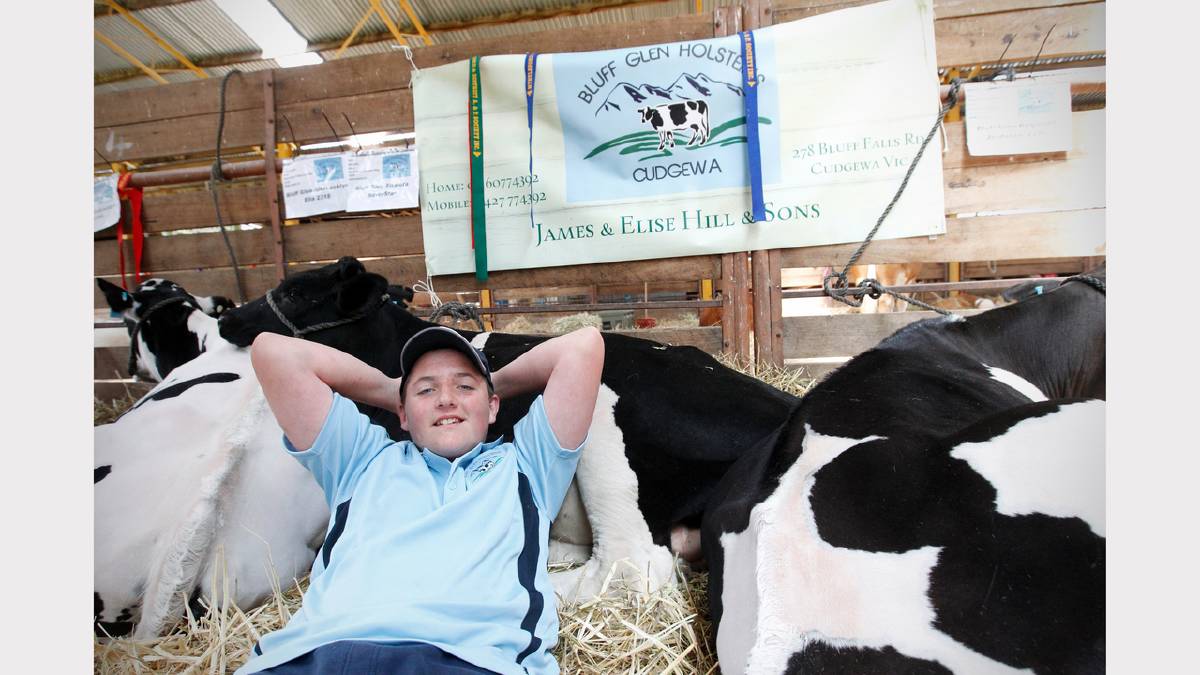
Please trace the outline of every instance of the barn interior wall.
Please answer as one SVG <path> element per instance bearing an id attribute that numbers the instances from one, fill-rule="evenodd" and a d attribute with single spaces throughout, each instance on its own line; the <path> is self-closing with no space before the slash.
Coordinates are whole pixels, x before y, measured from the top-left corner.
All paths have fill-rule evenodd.
<path id="1" fill-rule="evenodd" d="M 967 154 L 962 121 L 947 123 L 943 163 L 947 228 L 945 236 L 873 242 L 862 263 L 922 262 L 934 271 L 959 262 L 963 279 L 1073 268 L 1104 254 L 1104 110 L 1079 108 L 1074 114 L 1075 145 L 1069 153 L 980 158 Z M 709 349 L 748 353 L 757 346 L 759 359 L 780 363 L 835 345 L 846 352 L 844 336 L 852 331 L 874 337 L 900 319 L 867 316 L 781 317 L 781 269 L 842 265 L 855 245 L 834 245 L 765 252 L 759 255 L 732 254 L 493 272 L 485 286 L 500 300 L 531 294 L 527 289 L 585 288 L 590 297 L 661 289 L 665 294 L 712 280 L 724 303 L 722 325 L 673 330 L 672 339 Z M 261 157 L 262 148 L 279 143 L 307 144 L 370 131 L 412 131 L 411 64 L 400 51 L 277 71 L 245 73 L 227 81 L 222 155 L 229 160 Z M 943 69 L 993 62 L 1004 52 L 1007 60 L 1104 54 L 1104 2 L 1061 2 L 1054 0 L 935 0 L 937 59 Z M 96 96 L 94 137 L 98 171 L 113 163 L 143 171 L 210 164 L 215 153 L 220 81 L 216 78 Z M 205 183 L 146 188 L 144 274 L 168 277 L 197 293 L 237 296 L 235 279 Z M 283 227 L 286 273 L 300 272 L 342 255 L 355 255 L 394 283 L 411 284 L 426 277 L 419 211 L 306 218 Z M 866 3 L 852 0 L 750 0 L 740 5 L 645 22 L 530 34 L 521 48 L 541 52 L 580 51 L 708 38 Z M 258 297 L 278 282 L 270 204 L 262 177 L 234 180 L 218 186 L 223 223 L 258 225 L 228 232 L 248 298 Z M 492 38 L 413 49 L 413 61 L 420 68 L 514 50 L 510 39 Z M 120 283 L 115 227 L 95 235 L 94 262 L 96 276 Z M 1082 62 L 1071 81 L 1074 93 L 1104 91 L 1103 59 Z M 431 280 L 440 294 L 477 294 L 483 287 L 470 275 L 448 275 Z M 96 377 L 104 380 L 112 362 L 122 363 L 121 348 L 97 348 Z M 274 97 L 275 138 L 266 138 L 267 95 Z M 126 270 L 132 270 L 130 242 L 125 241 Z M 94 307 L 105 308 L 103 296 L 96 290 Z"/>

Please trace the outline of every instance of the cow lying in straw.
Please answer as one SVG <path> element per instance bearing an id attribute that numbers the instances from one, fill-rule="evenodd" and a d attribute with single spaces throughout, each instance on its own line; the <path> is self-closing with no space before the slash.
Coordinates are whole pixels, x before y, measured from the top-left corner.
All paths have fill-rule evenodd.
<path id="1" fill-rule="evenodd" d="M 1103 400 L 1105 392 L 1105 297 L 1102 271 L 1046 294 L 967 318 L 933 319 L 911 324 L 841 367 L 808 393 L 783 426 L 732 466 L 712 500 L 701 530 L 710 572 L 710 603 L 717 630 L 718 657 L 725 672 L 768 674 L 801 672 L 938 673 L 1095 672 L 1104 668 L 1105 549 Z"/>

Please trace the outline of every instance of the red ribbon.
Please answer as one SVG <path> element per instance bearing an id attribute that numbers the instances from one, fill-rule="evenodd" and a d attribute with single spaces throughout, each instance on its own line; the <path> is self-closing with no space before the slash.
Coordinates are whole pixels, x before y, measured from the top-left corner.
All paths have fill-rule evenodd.
<path id="1" fill-rule="evenodd" d="M 133 249 L 135 283 L 140 285 L 142 275 L 141 271 L 144 242 L 142 212 L 143 189 L 139 187 L 132 187 L 128 186 L 132 173 L 127 172 L 120 175 L 118 182 L 118 195 L 120 200 L 127 200 L 129 204 L 129 211 Z M 117 241 L 122 287 L 127 290 L 123 241 L 124 235 L 124 213 L 117 223 Z"/>

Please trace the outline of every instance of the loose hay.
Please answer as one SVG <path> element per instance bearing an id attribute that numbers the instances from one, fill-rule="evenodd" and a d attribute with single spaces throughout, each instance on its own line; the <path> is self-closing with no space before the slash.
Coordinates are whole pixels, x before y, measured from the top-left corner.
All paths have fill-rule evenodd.
<path id="1" fill-rule="evenodd" d="M 133 393 L 127 391 L 123 397 L 107 400 L 103 400 L 94 395 L 94 426 L 110 423 L 114 421 L 134 404 L 139 399 Z"/>
<path id="2" fill-rule="evenodd" d="M 554 653 L 564 673 L 586 675 L 616 673 L 678 673 L 682 675 L 707 675 L 716 671 L 716 658 L 710 647 L 715 642 L 707 612 L 707 574 L 699 574 L 644 597 L 631 591 L 615 590 L 602 599 L 580 604 L 559 605 L 559 643 Z M 224 597 L 202 618 L 193 617 L 190 612 L 167 635 L 148 641 L 94 638 L 94 669 L 100 675 L 211 673 L 229 673 L 247 661 L 261 635 L 280 629 L 301 606 L 302 593 L 308 586 L 308 577 L 284 591 L 277 586 L 272 598 L 257 608 L 244 612 L 230 600 L 227 584 L 222 584 Z M 550 566 L 553 572 L 570 566 Z"/>

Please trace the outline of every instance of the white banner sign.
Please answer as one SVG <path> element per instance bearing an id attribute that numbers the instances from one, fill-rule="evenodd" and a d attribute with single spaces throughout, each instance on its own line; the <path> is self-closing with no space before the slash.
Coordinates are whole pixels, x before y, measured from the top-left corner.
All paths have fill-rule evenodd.
<path id="1" fill-rule="evenodd" d="M 345 209 L 352 212 L 410 208 L 418 206 L 418 175 L 415 150 L 380 150 L 346 156 L 350 191 Z"/>
<path id="2" fill-rule="evenodd" d="M 895 191 L 936 117 L 939 105 L 932 4 L 925 0 L 890 0 L 753 31 L 753 53 L 742 35 L 596 52 L 538 55 L 533 73 L 533 93 L 527 109 L 525 55 L 483 57 L 479 66 L 487 269 L 496 270 L 654 258 L 859 241 L 867 234 Z M 463 62 L 413 72 L 415 133 L 420 146 L 423 235 L 429 274 L 473 272 L 468 107 L 469 63 Z M 940 145 L 936 139 L 925 153 L 904 194 L 879 232 L 878 239 L 938 234 L 945 232 Z M 755 223 L 749 192 L 747 105 L 749 90 L 755 89 L 765 215 Z"/>
<path id="3" fill-rule="evenodd" d="M 117 223 L 120 218 L 120 204 L 117 191 L 118 175 L 113 174 L 108 176 L 94 180 L 94 232 L 107 228 Z"/>

